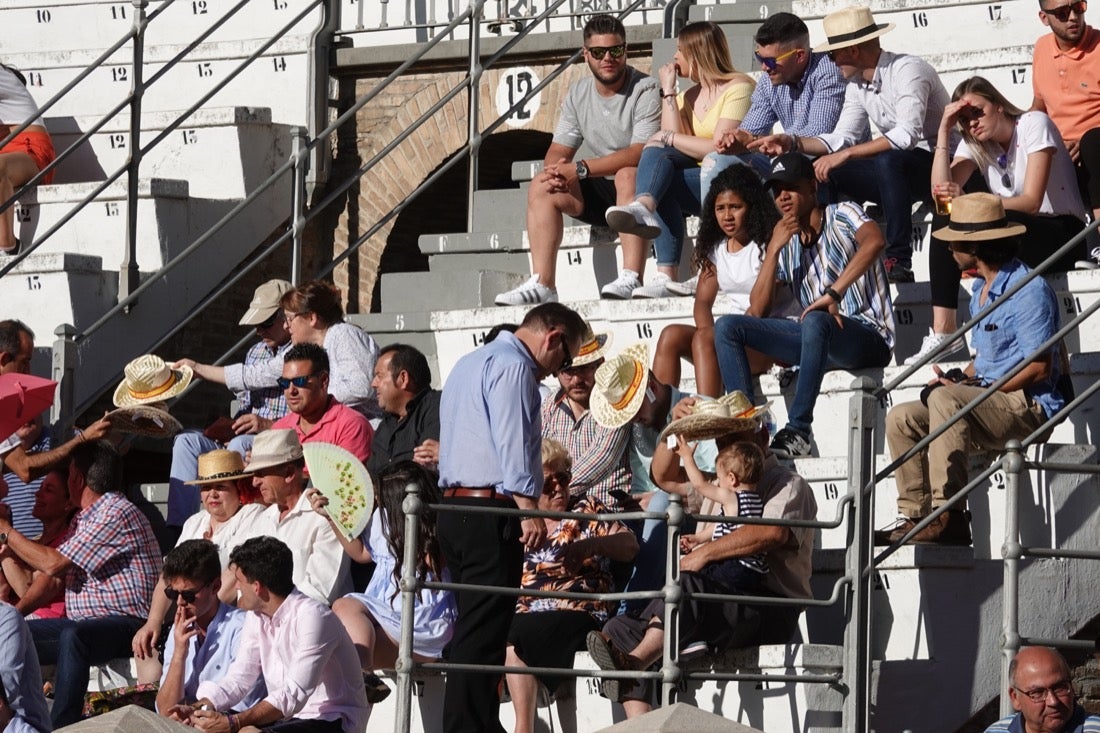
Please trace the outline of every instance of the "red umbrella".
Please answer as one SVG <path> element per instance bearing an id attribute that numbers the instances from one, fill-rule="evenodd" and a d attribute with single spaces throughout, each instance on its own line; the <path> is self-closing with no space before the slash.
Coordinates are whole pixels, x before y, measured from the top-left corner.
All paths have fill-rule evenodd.
<path id="1" fill-rule="evenodd" d="M 55 381 L 27 374 L 9 373 L 0 376 L 0 440 L 6 439 L 20 427 L 38 416 L 53 404 L 55 390 L 57 385 Z"/>

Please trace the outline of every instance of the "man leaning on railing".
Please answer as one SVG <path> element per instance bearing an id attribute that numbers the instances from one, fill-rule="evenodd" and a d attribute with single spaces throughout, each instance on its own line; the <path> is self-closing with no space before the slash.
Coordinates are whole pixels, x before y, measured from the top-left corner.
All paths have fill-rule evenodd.
<path id="1" fill-rule="evenodd" d="M 1025 438 L 1063 407 L 1065 400 L 1057 386 L 1063 370 L 1056 346 L 1036 358 L 927 446 L 927 450 L 898 467 L 895 473 L 900 517 L 896 526 L 875 533 L 875 544 L 890 544 L 901 539 L 923 519 L 945 503 L 968 482 L 969 452 L 974 448 L 1000 451 L 1008 440 Z M 892 457 L 897 459 L 959 412 L 994 382 L 1024 361 L 1058 331 L 1060 318 L 1054 290 L 1041 278 L 1034 278 L 995 311 L 982 319 L 970 334 L 976 357 L 964 368 L 943 372 L 933 364 L 936 376 L 921 394 L 921 400 L 897 405 L 887 415 L 886 434 Z M 958 266 L 964 271 L 975 270 L 970 303 L 971 317 L 988 306 L 1031 271 L 1016 256 L 1019 235 L 1027 228 L 1007 222 L 1000 197 L 978 192 L 953 199 L 950 224 L 933 234 L 947 243 Z M 968 545 L 972 542 L 968 514 L 961 503 L 937 517 L 912 538 L 915 542 Z"/>

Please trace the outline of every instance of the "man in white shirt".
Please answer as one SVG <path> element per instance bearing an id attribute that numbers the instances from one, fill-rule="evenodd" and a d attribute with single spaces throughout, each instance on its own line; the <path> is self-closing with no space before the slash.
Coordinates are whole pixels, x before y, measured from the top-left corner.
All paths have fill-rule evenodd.
<path id="1" fill-rule="evenodd" d="M 328 608 L 297 591 L 292 580 L 293 558 L 289 547 L 273 537 L 255 537 L 236 547 L 229 558 L 238 587 L 238 608 L 251 612 L 244 626 L 239 654 L 232 662 L 227 675 L 217 682 L 202 682 L 198 689 L 199 699 L 194 706 L 175 706 L 170 712 L 207 733 L 236 733 L 247 726 L 283 733 L 364 733 L 370 714 L 357 653 L 341 622 Z M 234 709 L 260 679 L 266 684 L 267 697 L 238 713 L 222 712 Z"/>
<path id="2" fill-rule="evenodd" d="M 851 7 L 827 15 L 823 21 L 828 42 L 814 50 L 826 53 L 848 81 L 840 117 L 833 132 L 805 138 L 787 134 L 772 135 L 749 146 L 773 154 L 794 150 L 816 157 L 814 168 L 819 182 L 829 184 L 833 204 L 841 194 L 861 204 L 869 200 L 881 205 L 885 219 L 886 250 L 884 254 L 888 280 L 895 282 L 913 282 L 911 228 L 913 201 L 931 202 L 930 184 L 932 155 L 943 110 L 950 98 L 934 68 L 921 58 L 882 50 L 878 37 L 893 29 L 894 24 L 876 24 L 868 7 Z M 871 140 L 869 122 L 881 132 L 881 136 Z"/>

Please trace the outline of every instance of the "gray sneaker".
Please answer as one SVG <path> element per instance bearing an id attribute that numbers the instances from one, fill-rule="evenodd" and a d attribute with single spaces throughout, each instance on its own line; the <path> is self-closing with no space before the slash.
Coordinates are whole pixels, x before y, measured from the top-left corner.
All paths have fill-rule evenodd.
<path id="1" fill-rule="evenodd" d="M 543 285 L 539 281 L 539 274 L 533 274 L 530 279 L 513 289 L 497 295 L 494 301 L 496 305 L 504 306 L 513 305 L 536 305 L 551 302 L 557 302 L 558 298 L 556 290 Z"/>

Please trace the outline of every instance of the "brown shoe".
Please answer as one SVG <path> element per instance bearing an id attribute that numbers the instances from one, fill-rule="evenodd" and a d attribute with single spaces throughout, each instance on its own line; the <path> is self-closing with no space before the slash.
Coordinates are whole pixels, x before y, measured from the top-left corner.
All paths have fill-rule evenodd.
<path id="1" fill-rule="evenodd" d="M 972 542 L 970 527 L 970 512 L 963 510 L 949 510 L 938 517 L 914 537 L 912 541 L 916 543 L 969 546 Z"/>
<path id="2" fill-rule="evenodd" d="M 633 661 L 629 656 L 614 646 L 606 636 L 600 632 L 593 630 L 586 635 L 586 646 L 591 658 L 602 671 L 623 671 L 635 669 Z M 603 679 L 601 687 L 604 696 L 614 701 L 620 701 L 621 695 L 631 687 L 634 682 L 624 679 Z"/>
<path id="3" fill-rule="evenodd" d="M 887 546 L 899 540 L 914 527 L 916 523 L 920 519 L 912 519 L 901 515 L 894 524 L 886 528 L 879 530 L 875 530 L 873 534 L 873 544 L 876 546 Z"/>

